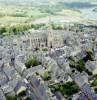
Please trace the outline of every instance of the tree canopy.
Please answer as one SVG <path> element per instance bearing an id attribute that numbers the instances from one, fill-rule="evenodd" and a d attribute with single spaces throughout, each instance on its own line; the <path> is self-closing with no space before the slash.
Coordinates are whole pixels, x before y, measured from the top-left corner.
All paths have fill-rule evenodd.
<path id="1" fill-rule="evenodd" d="M 41 64 L 41 62 L 40 62 L 35 58 L 30 58 L 32 59 L 28 59 L 28 60 L 25 64 L 27 68 L 34 67 Z"/>

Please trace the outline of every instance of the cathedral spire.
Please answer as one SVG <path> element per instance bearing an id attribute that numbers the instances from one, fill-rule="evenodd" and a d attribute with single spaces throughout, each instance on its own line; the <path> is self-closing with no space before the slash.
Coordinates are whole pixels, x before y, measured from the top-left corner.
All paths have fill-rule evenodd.
<path id="1" fill-rule="evenodd" d="M 52 3 L 51 0 L 49 0 L 49 19 L 48 26 L 49 24 L 48 29 L 49 30 L 48 37 L 48 43 L 47 43 L 49 48 L 52 48 L 53 46 L 53 36 L 52 27 L 51 14 L 51 7 Z"/>
<path id="2" fill-rule="evenodd" d="M 53 9 L 51 9 L 53 4 L 53 0 L 49 0 L 49 18 L 48 23 L 50 32 L 52 29 L 52 18 L 51 20 L 52 13 L 51 15 L 52 10 Z"/>

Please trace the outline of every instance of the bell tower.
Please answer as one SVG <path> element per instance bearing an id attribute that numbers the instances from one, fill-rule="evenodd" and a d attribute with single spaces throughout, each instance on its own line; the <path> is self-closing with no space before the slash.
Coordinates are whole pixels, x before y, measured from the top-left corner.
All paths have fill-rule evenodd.
<path id="1" fill-rule="evenodd" d="M 49 32 L 48 35 L 48 42 L 47 40 L 48 44 L 47 42 L 49 48 L 53 48 L 54 43 L 53 40 L 53 34 L 50 30 Z"/>

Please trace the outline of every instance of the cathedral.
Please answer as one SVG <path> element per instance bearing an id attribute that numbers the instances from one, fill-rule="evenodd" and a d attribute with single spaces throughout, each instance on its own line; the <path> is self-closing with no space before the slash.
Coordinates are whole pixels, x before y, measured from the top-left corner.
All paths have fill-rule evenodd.
<path id="1" fill-rule="evenodd" d="M 51 30 L 53 31 L 45 30 L 38 30 L 34 32 L 32 32 L 30 31 L 28 35 L 28 40 L 29 38 L 31 48 L 34 48 L 32 49 L 37 48 L 46 48 L 44 47 L 53 48 L 58 48 L 64 46 L 64 31 L 60 30 Z"/>

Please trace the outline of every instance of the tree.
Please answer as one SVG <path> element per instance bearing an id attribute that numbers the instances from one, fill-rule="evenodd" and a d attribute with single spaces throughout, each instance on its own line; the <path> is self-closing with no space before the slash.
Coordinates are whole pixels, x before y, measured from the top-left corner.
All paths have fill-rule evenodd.
<path id="1" fill-rule="evenodd" d="M 93 53 L 94 52 L 90 51 L 85 52 L 87 53 L 87 56 L 88 60 L 94 61 L 93 60 Z"/>
<path id="2" fill-rule="evenodd" d="M 86 57 L 83 59 L 86 63 L 88 60 L 93 61 L 94 60 L 93 53 L 93 51 L 91 50 L 87 50 L 86 53 Z"/>
<path id="3" fill-rule="evenodd" d="M 85 62 L 83 60 L 79 60 L 77 63 L 77 66 L 76 67 L 79 72 L 85 71 Z"/>
<path id="4" fill-rule="evenodd" d="M 88 69 L 85 69 L 85 72 L 89 75 L 91 76 L 92 75 L 92 71 L 91 73 Z"/>
<path id="5" fill-rule="evenodd" d="M 43 76 L 43 78 L 46 82 L 47 81 L 51 79 L 50 72 L 46 71 L 45 72 Z"/>
<path id="6" fill-rule="evenodd" d="M 94 89 L 97 94 L 97 88 Z"/>
<path id="7" fill-rule="evenodd" d="M 9 100 L 17 100 L 19 99 L 15 96 L 7 96 L 6 99 Z"/>
<path id="8" fill-rule="evenodd" d="M 34 59 L 29 59 L 25 64 L 27 68 L 30 68 L 31 66 L 34 67 L 41 64 L 36 58 L 32 58 Z"/>
<path id="9" fill-rule="evenodd" d="M 76 82 L 69 82 L 65 83 L 62 84 L 60 83 L 50 86 L 50 87 L 53 93 L 54 92 L 58 91 L 61 92 L 63 95 L 70 96 L 78 92 L 79 91 L 79 87 L 74 83 Z"/>
<path id="10" fill-rule="evenodd" d="M 46 51 L 45 52 L 49 50 L 47 48 L 43 48 L 42 51 Z"/>
<path id="11" fill-rule="evenodd" d="M 76 62 L 72 60 L 71 59 L 70 66 L 70 67 L 75 68 L 80 72 L 85 71 L 86 70 L 85 65 L 84 59 L 83 61 L 82 59 L 80 60 L 77 62 Z"/>
<path id="12" fill-rule="evenodd" d="M 0 30 L 0 34 L 5 33 L 6 32 L 6 28 L 5 27 L 1 27 Z"/>
<path id="13" fill-rule="evenodd" d="M 97 78 L 93 81 L 92 86 L 97 86 Z"/>

